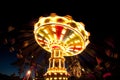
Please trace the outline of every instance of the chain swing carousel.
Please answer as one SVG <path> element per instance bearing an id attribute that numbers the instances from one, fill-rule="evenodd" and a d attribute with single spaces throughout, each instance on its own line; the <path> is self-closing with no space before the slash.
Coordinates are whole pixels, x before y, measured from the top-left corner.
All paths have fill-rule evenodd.
<path id="1" fill-rule="evenodd" d="M 41 47 L 45 50 L 51 53 L 51 57 L 49 59 L 49 66 L 46 73 L 44 75 L 45 79 L 48 80 L 68 80 L 68 77 L 70 77 L 70 75 L 67 71 L 65 67 L 65 57 L 63 56 L 72 56 L 80 54 L 86 47 L 90 42 L 89 39 L 90 33 L 86 31 L 83 23 L 81 22 L 77 22 L 73 20 L 71 16 L 67 15 L 62 17 L 63 16 L 59 16 L 54 13 L 51 13 L 51 15 L 47 17 L 40 17 L 37 23 L 35 23 L 34 28 L 34 36 L 36 41 L 39 45 Z"/>

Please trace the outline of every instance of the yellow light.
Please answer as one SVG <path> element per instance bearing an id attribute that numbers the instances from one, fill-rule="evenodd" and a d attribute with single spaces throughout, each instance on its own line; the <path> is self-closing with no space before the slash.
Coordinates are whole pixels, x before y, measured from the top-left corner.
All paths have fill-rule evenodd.
<path id="1" fill-rule="evenodd" d="M 50 75 L 51 75 L 51 72 L 47 73 Z"/>
<path id="2" fill-rule="evenodd" d="M 27 73 L 27 75 L 30 75 L 31 74 L 31 70 L 28 70 Z"/>
<path id="3" fill-rule="evenodd" d="M 63 75 L 63 73 L 59 73 L 62 75 Z"/>
<path id="4" fill-rule="evenodd" d="M 66 33 L 66 29 L 63 29 L 62 32 L 62 34 L 65 34 Z"/>
<path id="5" fill-rule="evenodd" d="M 49 80 L 49 78 L 46 78 L 46 80 Z"/>
<path id="6" fill-rule="evenodd" d="M 63 77 L 63 80 L 65 80 L 65 77 Z"/>
<path id="7" fill-rule="evenodd" d="M 50 40 L 47 41 L 53 40 L 52 39 L 52 38 L 50 34 L 48 34 L 48 36 Z"/>
<path id="8" fill-rule="evenodd" d="M 56 31 L 55 27 L 52 27 L 52 31 L 55 32 L 56 32 Z"/>
<path id="9" fill-rule="evenodd" d="M 61 35 L 60 37 L 60 41 L 62 41 L 64 35 Z"/>
<path id="10" fill-rule="evenodd" d="M 81 40 L 76 40 L 75 43 L 79 43 L 80 41 Z"/>
<path id="11" fill-rule="evenodd" d="M 59 77 L 60 80 L 63 78 L 61 77 Z"/>
<path id="12" fill-rule="evenodd" d="M 76 46 L 76 48 L 81 48 L 81 46 Z"/>
<path id="13" fill-rule="evenodd" d="M 44 34 L 42 33 L 39 33 L 43 38 Z"/>
<path id="14" fill-rule="evenodd" d="M 48 32 L 45 28 L 44 31 L 47 35 L 48 33 Z"/>
<path id="15" fill-rule="evenodd" d="M 72 35 L 68 37 L 72 38 L 76 35 L 74 34 L 73 33 Z"/>
<path id="16" fill-rule="evenodd" d="M 57 37 L 56 34 L 54 34 L 54 37 L 57 41 Z"/>
<path id="17" fill-rule="evenodd" d="M 55 80 L 58 78 L 56 77 L 54 77 Z"/>
<path id="18" fill-rule="evenodd" d="M 51 57 L 49 59 L 49 67 L 45 75 L 47 77 L 46 80 L 50 80 L 55 79 L 53 80 L 61 79 L 68 80 L 67 76 L 69 75 L 65 67 L 65 60 L 64 56 L 73 56 L 81 53 L 86 47 L 90 42 L 89 39 L 90 33 L 85 30 L 85 26 L 81 21 L 80 23 L 73 20 L 71 16 L 67 15 L 63 17 L 55 14 L 51 14 L 50 16 L 46 17 L 41 17 L 35 25 L 34 30 L 35 39 L 36 41 L 42 48 L 51 53 Z M 54 77 L 59 73 L 62 77 Z M 65 74 L 64 76 L 62 75 Z"/>

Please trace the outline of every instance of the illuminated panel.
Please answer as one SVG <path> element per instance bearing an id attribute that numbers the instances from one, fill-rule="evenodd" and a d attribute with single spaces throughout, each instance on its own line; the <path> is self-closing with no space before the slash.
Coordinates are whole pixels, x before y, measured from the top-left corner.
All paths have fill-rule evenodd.
<path id="1" fill-rule="evenodd" d="M 56 25 L 56 34 L 59 41 L 63 28 L 62 26 Z"/>

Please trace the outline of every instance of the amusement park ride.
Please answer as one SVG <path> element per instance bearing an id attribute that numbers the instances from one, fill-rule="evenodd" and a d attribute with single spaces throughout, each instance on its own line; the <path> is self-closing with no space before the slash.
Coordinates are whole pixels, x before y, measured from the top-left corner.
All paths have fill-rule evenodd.
<path id="1" fill-rule="evenodd" d="M 48 80 L 69 80 L 67 79 L 71 76 L 70 75 L 67 71 L 65 67 L 65 60 L 64 56 L 72 56 L 80 54 L 86 47 L 90 42 L 89 39 L 90 33 L 86 31 L 84 26 L 86 26 L 81 22 L 77 22 L 74 20 L 73 20 L 71 16 L 67 15 L 62 17 L 63 16 L 59 16 L 54 13 L 51 13 L 51 15 L 47 17 L 40 17 L 37 23 L 35 23 L 34 28 L 34 36 L 36 41 L 39 45 L 41 47 L 50 53 L 51 53 L 51 57 L 49 59 L 49 67 L 44 75 L 45 79 Z"/>

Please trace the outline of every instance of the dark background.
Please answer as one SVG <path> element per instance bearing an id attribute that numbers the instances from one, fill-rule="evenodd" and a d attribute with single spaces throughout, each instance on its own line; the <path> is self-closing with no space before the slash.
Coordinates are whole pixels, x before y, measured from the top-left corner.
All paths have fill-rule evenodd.
<path id="1" fill-rule="evenodd" d="M 6 27 L 5 26 L 12 25 L 14 26 L 29 23 L 35 19 L 37 19 L 41 16 L 46 16 L 53 12 L 57 13 L 59 15 L 63 16 L 67 15 L 71 15 L 73 18 L 75 20 L 79 22 L 81 21 L 82 22 L 85 24 L 86 28 L 91 34 L 91 36 L 95 36 L 97 39 L 103 37 L 105 37 L 109 35 L 118 36 L 119 32 L 118 27 L 119 29 L 119 24 L 118 26 L 119 20 L 119 4 L 115 1 L 90 1 L 68 0 L 63 1 L 59 0 L 58 1 L 48 0 L 40 0 L 38 1 L 27 1 L 25 2 L 21 1 L 17 1 L 9 2 L 11 1 L 1 2 L 1 5 L 0 10 L 1 8 L 0 14 L 1 12 L 0 19 L 1 25 L 4 26 L 5 27 L 1 27 L 0 26 L 0 30 L 4 29 Z"/>
<path id="2" fill-rule="evenodd" d="M 0 2 L 0 34 L 1 44 L 2 42 L 2 38 L 5 37 L 8 27 L 9 26 L 13 26 L 17 28 L 19 26 L 25 24 L 31 24 L 32 26 L 32 21 L 36 20 L 41 16 L 47 16 L 54 12 L 55 13 L 61 16 L 70 15 L 72 16 L 75 21 L 82 22 L 85 24 L 85 29 L 92 34 L 90 36 L 90 41 L 93 42 L 97 42 L 95 43 L 102 41 L 107 37 L 113 37 L 117 45 L 119 42 L 119 32 L 120 34 L 119 25 L 119 6 L 118 2 L 112 1 L 90 1 L 71 0 L 56 0 L 58 1 L 52 0 L 48 0 L 50 1 L 44 0 L 34 1 L 28 0 L 30 1 L 14 1 L 12 2 L 8 1 Z M 8 66 L 8 64 L 16 59 L 15 57 L 7 57 L 8 53 L 6 48 L 2 48 L 4 47 L 1 45 L 0 46 L 0 62 L 2 66 L 0 67 L 2 71 L 1 72 L 6 74 L 10 74 L 13 72 L 11 71 L 7 71 L 11 69 L 12 70 L 13 68 L 12 66 L 12 68 Z M 100 44 L 99 42 L 98 44 Z M 118 44 L 117 46 L 119 46 Z M 14 70 L 16 70 L 15 68 Z"/>

